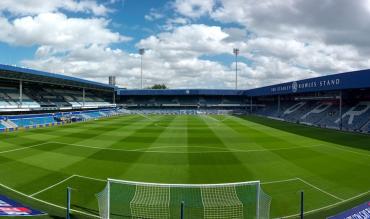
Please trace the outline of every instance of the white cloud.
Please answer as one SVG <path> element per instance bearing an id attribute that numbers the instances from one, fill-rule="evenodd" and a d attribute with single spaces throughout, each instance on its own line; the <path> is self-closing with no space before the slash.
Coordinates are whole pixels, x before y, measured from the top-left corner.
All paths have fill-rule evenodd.
<path id="1" fill-rule="evenodd" d="M 87 48 L 82 48 L 71 52 L 64 56 L 59 56 L 41 57 L 37 59 L 22 61 L 24 65 L 34 68 L 52 72 L 64 72 L 70 75 L 106 82 L 109 75 L 116 75 L 120 86 L 132 88 L 139 88 L 140 68 L 140 57 L 136 54 L 128 54 L 118 49 L 114 50 L 107 48 L 95 46 Z M 223 88 L 227 87 L 233 83 L 233 75 L 228 73 L 228 68 L 216 62 L 192 58 L 172 60 L 163 59 L 158 52 L 149 50 L 143 57 L 144 86 L 148 86 L 157 83 L 164 83 L 173 88 Z"/>
<path id="2" fill-rule="evenodd" d="M 171 32 L 165 32 L 161 33 L 156 36 L 152 36 L 142 40 L 138 44 L 138 46 L 144 48 L 148 48 L 155 51 L 158 51 L 163 58 L 174 59 L 172 58 L 179 59 L 189 57 L 198 57 L 205 54 L 217 54 L 227 52 L 230 50 L 229 45 L 224 43 L 223 40 L 227 38 L 229 35 L 222 31 L 221 27 L 215 26 L 209 26 L 201 24 L 193 24 L 177 27 Z"/>
<path id="3" fill-rule="evenodd" d="M 221 42 L 229 36 L 222 31 L 220 27 L 211 27 L 204 25 L 190 25 L 177 28 L 171 32 L 166 32 L 141 40 L 137 47 L 144 47 L 148 49 L 144 56 L 144 85 L 150 85 L 156 83 L 164 83 L 173 88 L 197 87 L 198 88 L 224 88 L 232 85 L 233 77 L 228 67 L 216 62 L 204 60 L 200 58 L 204 53 L 215 54 L 222 53 L 225 48 Z M 139 87 L 140 65 L 140 57 L 136 54 L 129 54 L 119 49 L 114 50 L 102 45 L 91 44 L 93 45 L 82 47 L 75 47 L 66 54 L 61 55 L 45 56 L 44 53 L 49 54 L 54 52 L 50 47 L 40 47 L 38 51 L 39 55 L 36 59 L 30 60 L 25 60 L 22 64 L 38 69 L 55 72 L 65 72 L 79 77 L 90 78 L 104 82 L 109 75 L 117 75 L 120 85 L 127 87 Z M 189 42 L 190 37 L 194 40 Z"/>
<path id="4" fill-rule="evenodd" d="M 366 36 L 370 35 L 370 14 L 368 9 L 369 0 L 347 1 L 349 0 L 313 0 L 309 1 L 301 0 L 288 0 L 284 1 L 276 0 L 267 0 L 263 1 L 255 0 L 220 0 L 220 6 L 213 10 L 209 15 L 214 19 L 221 22 L 231 22 L 239 24 L 246 27 L 251 31 L 255 32 L 259 36 L 278 37 L 292 39 L 299 39 L 303 41 L 321 41 L 327 44 L 354 45 L 361 49 L 370 48 L 370 38 Z"/>
<path id="5" fill-rule="evenodd" d="M 176 27 L 183 26 L 189 24 L 190 24 L 190 20 L 186 18 L 182 17 L 178 17 L 174 18 L 170 18 L 166 20 L 165 25 L 163 25 L 163 29 L 166 31 L 170 31 L 176 28 Z"/>
<path id="6" fill-rule="evenodd" d="M 193 24 L 177 27 L 169 32 L 163 32 L 141 40 L 136 46 L 148 49 L 144 56 L 144 84 L 149 85 L 156 83 L 164 83 L 173 88 L 234 88 L 234 63 L 228 66 L 222 64 L 215 61 L 203 60 L 203 55 L 210 55 L 231 54 L 230 49 L 237 45 L 242 50 L 240 55 L 251 60 L 253 64 L 246 65 L 243 61 L 239 62 L 239 88 L 250 88 L 264 85 L 316 76 L 320 75 L 320 72 L 336 72 L 344 69 L 352 70 L 359 65 L 359 60 L 363 60 L 363 66 L 370 63 L 361 58 L 354 48 L 347 46 L 327 46 L 323 44 L 315 43 L 308 45 L 297 40 L 291 40 L 263 37 L 258 37 L 245 40 L 241 30 L 217 27 L 200 24 Z M 119 49 L 113 50 L 108 47 L 92 44 L 91 46 L 74 48 L 66 55 L 60 56 L 44 57 L 40 55 L 37 60 L 28 60 L 23 63 L 30 67 L 56 72 L 68 72 L 80 77 L 91 78 L 104 82 L 109 75 L 116 75 L 121 85 L 130 88 L 139 87 L 140 65 L 140 57 L 136 54 L 129 54 Z M 54 53 L 47 47 L 39 47 L 39 53 Z M 238 33 L 233 37 L 229 35 L 234 32 Z"/>
<path id="7" fill-rule="evenodd" d="M 214 1 L 212 0 L 177 0 L 174 2 L 174 6 L 177 12 L 183 15 L 193 18 L 197 18 L 206 14 L 212 11 L 214 5 Z"/>
<path id="8" fill-rule="evenodd" d="M 370 25 L 369 0 L 348 1 L 344 0 L 314 0 L 310 1 L 298 0 L 263 0 L 177 0 L 172 4 L 175 14 L 166 20 L 156 9 L 147 14 L 146 20 L 162 19 L 164 23 L 162 31 L 140 40 L 135 47 L 148 49 L 144 57 L 144 84 L 165 83 L 172 88 L 234 88 L 234 63 L 224 63 L 204 59 L 208 57 L 230 54 L 233 47 L 240 47 L 239 71 L 239 87 L 244 89 L 265 85 L 333 73 L 370 67 L 370 37 Z M 69 18 L 59 12 L 59 9 L 74 11 L 83 11 L 95 14 L 90 7 L 58 6 L 48 6 L 36 15 L 19 17 L 11 21 L 0 17 L 0 41 L 18 45 L 38 45 L 35 59 L 25 60 L 22 64 L 39 69 L 56 72 L 64 72 L 81 77 L 105 82 L 108 75 L 117 75 L 120 85 L 131 88 L 139 86 L 140 66 L 140 57 L 136 54 L 130 54 L 120 49 L 112 49 L 112 44 L 128 40 L 128 38 L 109 29 L 109 20 L 102 18 Z M 201 21 L 206 16 L 218 23 L 228 23 L 227 27 L 220 25 L 193 24 Z M 21 14 L 22 9 L 13 9 Z"/>
<path id="9" fill-rule="evenodd" d="M 97 4 L 95 1 L 89 0 L 83 0 L 79 1 L 71 0 L 16 0 L 18 1 L 10 0 L 0 0 L 0 11 L 6 11 L 16 15 L 36 15 L 41 13 L 52 12 L 56 12 L 61 9 L 66 10 L 73 12 L 85 12 L 92 13 L 96 15 L 105 15 L 109 10 L 107 7 L 101 4 Z"/>
<path id="10" fill-rule="evenodd" d="M 165 15 L 154 9 L 151 9 L 149 13 L 144 16 L 145 19 L 149 21 L 153 21 L 161 19 L 165 17 Z"/>
<path id="11" fill-rule="evenodd" d="M 11 22 L 4 18 L 0 18 L 0 29 L 2 30 L 0 34 L 0 41 L 12 44 L 25 46 L 36 45 L 50 46 L 61 50 L 84 46 L 92 44 L 102 44 L 106 45 L 129 40 L 129 38 L 110 31 L 107 27 L 109 23 L 108 21 L 102 18 L 90 18 L 86 19 L 78 18 L 69 18 L 60 13 L 43 13 L 33 17 L 30 16 L 17 18 Z"/>

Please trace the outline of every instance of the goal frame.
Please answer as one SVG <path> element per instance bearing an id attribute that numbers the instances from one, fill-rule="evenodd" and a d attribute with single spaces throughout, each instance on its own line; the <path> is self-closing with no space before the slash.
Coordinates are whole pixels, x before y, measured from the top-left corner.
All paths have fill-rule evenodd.
<path id="1" fill-rule="evenodd" d="M 110 219 L 110 187 L 111 183 L 124 184 L 129 185 L 133 185 L 138 186 L 136 185 L 149 186 L 163 187 L 176 188 L 207 188 L 211 187 L 213 188 L 229 186 L 253 185 L 257 186 L 256 195 L 256 219 L 259 219 L 260 201 L 260 197 L 261 183 L 259 180 L 255 181 L 249 181 L 239 182 L 227 183 L 205 184 L 173 184 L 159 183 L 143 182 L 133 181 L 123 180 L 108 178 L 107 181 L 107 191 L 108 189 L 107 198 L 107 212 L 108 218 L 106 219 Z"/>

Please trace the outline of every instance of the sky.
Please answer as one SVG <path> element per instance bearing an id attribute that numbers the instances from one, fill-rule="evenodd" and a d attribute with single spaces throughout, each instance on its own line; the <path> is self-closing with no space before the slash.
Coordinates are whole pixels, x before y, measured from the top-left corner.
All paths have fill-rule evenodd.
<path id="1" fill-rule="evenodd" d="M 116 76 L 118 85 L 127 88 L 140 88 L 140 56 L 137 49 L 144 48 L 143 63 L 143 79 L 145 87 L 164 82 L 169 88 L 196 88 L 227 89 L 235 87 L 235 58 L 232 48 L 239 48 L 238 65 L 238 89 L 248 89 L 288 81 L 355 70 L 370 68 L 370 0 L 186 0 L 35 0 L 0 0 L 0 63 L 63 74 L 106 83 L 110 74 Z"/>

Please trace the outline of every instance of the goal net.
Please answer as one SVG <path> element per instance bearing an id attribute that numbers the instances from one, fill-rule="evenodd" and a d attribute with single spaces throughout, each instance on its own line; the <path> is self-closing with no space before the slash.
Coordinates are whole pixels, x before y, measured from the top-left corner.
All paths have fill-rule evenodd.
<path id="1" fill-rule="evenodd" d="M 228 218 L 232 219 L 251 218 L 255 218 L 260 219 L 269 217 L 271 198 L 261 190 L 260 181 L 219 184 L 166 184 L 146 183 L 109 179 L 103 191 L 97 194 L 100 216 L 105 219 L 114 218 L 161 219 L 184 218 L 188 219 L 192 218 L 217 219 L 223 219 Z"/>

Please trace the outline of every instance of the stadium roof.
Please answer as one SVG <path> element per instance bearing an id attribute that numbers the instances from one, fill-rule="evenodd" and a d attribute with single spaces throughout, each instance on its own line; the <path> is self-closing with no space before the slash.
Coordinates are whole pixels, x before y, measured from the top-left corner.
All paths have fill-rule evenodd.
<path id="1" fill-rule="evenodd" d="M 172 96 L 181 95 L 208 95 L 221 96 L 219 95 L 225 96 L 242 95 L 245 91 L 241 90 L 221 89 L 161 89 L 163 90 L 157 89 L 159 90 L 153 89 L 142 89 L 144 90 L 138 89 L 133 90 L 129 89 L 119 89 L 118 91 L 118 95 L 142 96 L 146 96 L 165 95 L 174 95 Z"/>
<path id="2" fill-rule="evenodd" d="M 74 77 L 51 73 L 35 70 L 6 65 L 0 64 L 0 78 L 4 79 L 19 80 L 38 82 L 57 85 L 70 86 L 84 88 L 96 89 L 111 90 L 113 91 L 116 87 L 107 84 L 86 80 Z"/>
<path id="3" fill-rule="evenodd" d="M 179 89 L 157 90 L 150 89 L 138 90 L 118 89 L 118 95 L 144 96 L 145 95 L 192 95 L 235 95 L 258 96 L 264 96 L 288 94 L 314 92 L 338 90 L 370 88 L 370 69 L 364 70 L 342 73 L 307 79 L 283 83 L 264 87 L 247 90 L 236 90 L 228 89 L 230 90 L 214 89 Z"/>
<path id="4" fill-rule="evenodd" d="M 162 90 L 148 89 L 119 89 L 115 86 L 97 82 L 82 79 L 74 77 L 57 74 L 24 68 L 0 64 L 0 78 L 15 80 L 20 80 L 75 87 L 95 89 L 100 89 L 113 91 L 116 88 L 118 95 L 143 96 L 168 95 L 198 95 L 231 96 L 239 95 L 254 96 L 264 96 L 288 94 L 314 92 L 338 90 L 370 88 L 370 69 L 336 74 L 313 78 L 283 83 L 264 87 L 247 90 L 221 89 L 166 89 Z"/>
<path id="5" fill-rule="evenodd" d="M 299 93 L 316 92 L 325 91 L 340 90 L 353 89 L 370 88 L 370 69 L 362 70 L 350 72 L 336 74 L 313 78 L 295 81 L 274 85 L 253 89 L 246 91 L 246 95 L 253 96 L 266 96 L 273 95 L 290 94 Z"/>

